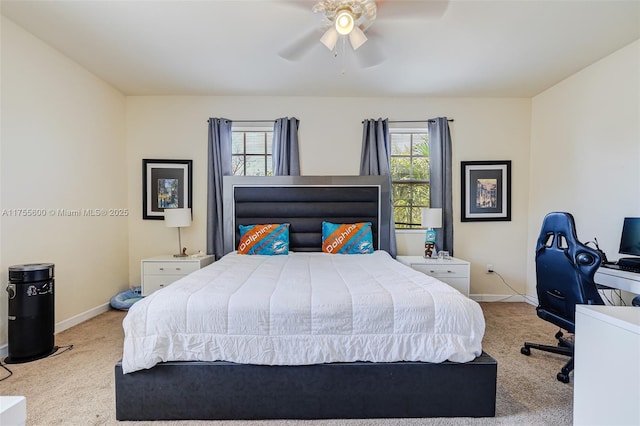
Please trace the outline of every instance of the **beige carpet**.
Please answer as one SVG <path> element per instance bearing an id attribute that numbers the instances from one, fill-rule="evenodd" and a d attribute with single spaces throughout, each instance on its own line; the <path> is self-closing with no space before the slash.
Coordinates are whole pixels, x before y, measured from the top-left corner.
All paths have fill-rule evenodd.
<path id="1" fill-rule="evenodd" d="M 556 374 L 564 363 L 566 357 L 534 351 L 529 358 L 520 354 L 520 348 L 524 340 L 552 343 L 557 328 L 537 318 L 534 307 L 524 303 L 482 303 L 488 328 L 483 343 L 484 350 L 498 360 L 498 384 L 496 418 L 379 419 L 353 420 L 297 421 L 129 422 L 118 422 L 115 418 L 114 365 L 121 357 L 123 333 L 120 325 L 125 313 L 118 311 L 110 311 L 57 335 L 55 341 L 58 346 L 73 344 L 73 349 L 59 355 L 28 363 L 8 365 L 14 374 L 0 383 L 0 395 L 22 395 L 27 397 L 28 426 L 71 425 L 137 425 L 154 424 L 161 425 L 268 426 L 282 425 L 291 426 L 346 426 L 483 425 L 572 425 L 573 383 L 565 384 L 556 381 Z M 0 378 L 7 373 L 0 369 Z"/>

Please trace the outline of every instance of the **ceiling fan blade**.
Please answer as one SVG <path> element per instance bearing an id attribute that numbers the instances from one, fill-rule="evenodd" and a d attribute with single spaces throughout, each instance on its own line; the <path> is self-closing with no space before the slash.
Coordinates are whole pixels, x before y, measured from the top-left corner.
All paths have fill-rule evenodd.
<path id="1" fill-rule="evenodd" d="M 302 8 L 311 11 L 313 7 L 317 2 L 317 0 L 278 0 L 278 3 L 281 3 L 287 6 L 292 6 L 298 8 Z"/>
<path id="2" fill-rule="evenodd" d="M 278 52 L 279 56 L 286 60 L 295 61 L 300 59 L 308 53 L 318 42 L 319 35 L 317 29 L 312 29 L 296 39 L 287 46 Z"/>
<path id="3" fill-rule="evenodd" d="M 377 7 L 378 10 L 377 19 L 411 19 L 438 18 L 442 16 L 446 11 L 449 5 L 449 0 L 377 0 Z"/>
<path id="4" fill-rule="evenodd" d="M 375 33 L 369 32 L 369 40 L 361 46 L 355 53 L 356 59 L 361 68 L 369 68 L 380 64 L 385 61 L 386 56 L 380 47 L 375 37 Z"/>

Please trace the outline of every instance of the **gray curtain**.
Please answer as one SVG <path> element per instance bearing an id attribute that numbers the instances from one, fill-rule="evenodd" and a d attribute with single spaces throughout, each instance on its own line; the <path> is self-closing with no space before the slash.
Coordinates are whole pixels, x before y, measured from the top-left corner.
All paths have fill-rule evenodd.
<path id="1" fill-rule="evenodd" d="M 390 153 L 390 146 L 388 124 L 388 119 L 383 119 L 379 118 L 378 120 L 370 119 L 363 121 L 363 133 L 361 157 L 360 170 L 360 175 L 378 175 L 389 176 L 390 188 L 391 186 Z M 393 210 L 392 195 L 390 191 L 389 201 L 391 214 L 389 219 L 390 239 L 390 255 L 395 258 L 397 251 Z"/>
<path id="2" fill-rule="evenodd" d="M 222 118 L 210 118 L 208 128 L 208 169 L 207 192 L 207 254 L 214 254 L 217 260 L 224 254 L 223 249 L 223 176 L 231 175 L 232 121 Z"/>
<path id="3" fill-rule="evenodd" d="M 453 218 L 452 195 L 452 147 L 450 131 L 447 117 L 440 117 L 434 119 L 428 120 L 428 129 L 430 149 L 430 207 L 443 209 L 443 228 L 441 232 L 437 232 L 436 247 L 439 250 L 447 250 L 453 257 Z"/>
<path id="4" fill-rule="evenodd" d="M 272 145 L 272 154 L 273 176 L 299 176 L 300 172 L 298 143 L 298 131 L 299 121 L 294 117 L 290 118 L 286 117 L 275 120 Z"/>

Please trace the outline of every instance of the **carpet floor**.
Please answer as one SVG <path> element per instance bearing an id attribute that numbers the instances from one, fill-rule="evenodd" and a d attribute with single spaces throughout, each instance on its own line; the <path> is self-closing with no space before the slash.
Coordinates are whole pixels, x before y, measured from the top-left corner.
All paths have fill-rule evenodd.
<path id="1" fill-rule="evenodd" d="M 301 421 L 296 420 L 250 421 L 194 421 L 120 422 L 115 419 L 114 365 L 122 356 L 123 333 L 121 323 L 126 313 L 114 309 L 56 335 L 55 344 L 60 347 L 73 344 L 72 349 L 47 358 L 27 363 L 8 365 L 14 375 L 0 382 L 0 395 L 21 395 L 27 398 L 27 426 L 74 425 L 195 425 L 204 424 L 216 426 L 393 426 L 442 425 L 572 425 L 573 377 L 569 384 L 558 382 L 555 376 L 566 360 L 563 356 L 535 351 L 528 357 L 519 353 L 524 340 L 553 344 L 556 327 L 537 318 L 534 307 L 525 303 L 481 303 L 487 323 L 483 349 L 498 361 L 496 418 L 466 418 L 323 420 Z M 0 378 L 9 374 L 0 368 Z"/>

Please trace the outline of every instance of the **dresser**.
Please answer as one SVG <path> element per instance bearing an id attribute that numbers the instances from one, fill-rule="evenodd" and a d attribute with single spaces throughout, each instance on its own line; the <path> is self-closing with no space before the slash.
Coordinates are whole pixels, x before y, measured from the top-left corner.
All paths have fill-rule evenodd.
<path id="1" fill-rule="evenodd" d="M 214 259 L 214 255 L 207 255 L 195 258 L 189 257 L 175 257 L 172 255 L 164 255 L 141 260 L 141 279 L 142 295 L 147 296 L 157 290 L 203 267 L 213 263 Z"/>
<path id="2" fill-rule="evenodd" d="M 452 257 L 448 259 L 430 258 L 425 258 L 421 256 L 397 256 L 396 260 L 420 272 L 438 279 L 446 283 L 468 297 L 470 292 L 470 262 L 460 259 Z"/>

